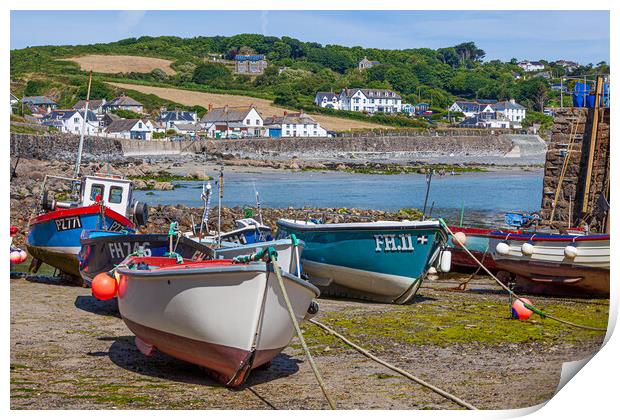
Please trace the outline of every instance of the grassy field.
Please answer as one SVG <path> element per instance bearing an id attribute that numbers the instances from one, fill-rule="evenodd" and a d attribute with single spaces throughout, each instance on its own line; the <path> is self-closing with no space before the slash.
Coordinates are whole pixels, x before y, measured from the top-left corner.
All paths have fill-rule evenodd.
<path id="1" fill-rule="evenodd" d="M 84 56 L 68 58 L 66 60 L 75 62 L 79 64 L 81 69 L 85 71 L 90 71 L 91 69 L 95 72 L 102 73 L 126 73 L 131 72 L 148 73 L 157 68 L 162 70 L 169 75 L 173 75 L 176 73 L 170 66 L 172 61 L 164 59 L 137 56 L 115 55 L 88 55 Z"/>
<path id="2" fill-rule="evenodd" d="M 170 100 L 188 106 L 198 105 L 208 108 L 210 103 L 214 107 L 222 107 L 226 105 L 233 106 L 242 106 L 255 105 L 263 117 L 275 115 L 280 116 L 285 111 L 291 111 L 274 105 L 269 100 L 237 95 L 231 95 L 199 92 L 181 89 L 157 87 L 133 84 L 110 82 L 110 84 L 118 88 L 129 89 L 148 94 L 153 94 L 164 99 Z M 389 128 L 377 124 L 323 115 L 313 115 L 313 118 L 323 127 L 329 130 L 346 131 L 353 129 Z"/>

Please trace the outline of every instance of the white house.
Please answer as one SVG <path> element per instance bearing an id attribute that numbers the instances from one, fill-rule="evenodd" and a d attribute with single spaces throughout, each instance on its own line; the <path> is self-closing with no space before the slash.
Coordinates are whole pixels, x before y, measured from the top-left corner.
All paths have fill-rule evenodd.
<path id="1" fill-rule="evenodd" d="M 269 126 L 269 136 L 274 137 L 327 137 L 327 131 L 319 125 L 320 124 L 311 117 L 303 112 L 297 113 L 287 113 L 286 111 L 282 117 L 268 117 L 264 119 L 265 126 Z"/>
<path id="2" fill-rule="evenodd" d="M 10 93 L 10 113 L 13 114 L 14 107 L 15 108 L 16 108 L 19 101 L 19 97 L 18 99 L 14 94 Z"/>
<path id="3" fill-rule="evenodd" d="M 314 103 L 318 106 L 325 108 L 337 109 L 337 110 L 341 109 L 341 105 L 339 95 L 331 92 L 317 92 L 315 98 Z"/>
<path id="4" fill-rule="evenodd" d="M 106 99 L 101 99 L 99 100 L 90 100 L 88 106 L 89 111 L 93 111 L 97 115 L 104 115 L 104 106 L 106 103 Z M 84 110 L 86 105 L 86 100 L 79 100 L 72 108 L 75 110 Z"/>
<path id="5" fill-rule="evenodd" d="M 339 96 L 342 110 L 364 112 L 370 113 L 381 112 L 391 114 L 400 113 L 402 106 L 402 99 L 400 95 L 392 91 L 384 89 L 366 89 L 354 88 L 352 89 L 343 89 Z"/>
<path id="6" fill-rule="evenodd" d="M 543 63 L 536 61 L 534 61 L 524 60 L 516 64 L 526 72 L 540 71 L 544 70 L 545 67 Z"/>
<path id="7" fill-rule="evenodd" d="M 232 107 L 226 106 L 222 108 L 213 108 L 210 106 L 208 111 L 201 120 L 201 124 L 207 132 L 209 137 L 226 138 L 233 136 L 254 136 L 259 137 L 263 135 L 265 130 L 262 117 L 255 107 L 252 105 L 243 107 Z"/>
<path id="8" fill-rule="evenodd" d="M 105 137 L 128 139 L 151 140 L 153 131 L 153 124 L 150 120 L 140 119 L 119 119 L 111 122 L 105 129 L 103 133 Z"/>
<path id="9" fill-rule="evenodd" d="M 160 112 L 159 118 L 158 116 L 157 121 L 158 122 L 165 126 L 166 129 L 173 129 L 176 125 L 181 124 L 194 124 L 198 122 L 198 120 L 196 112 L 175 110 L 173 111 L 166 111 L 165 109 Z"/>
<path id="10" fill-rule="evenodd" d="M 492 109 L 499 114 L 502 114 L 505 118 L 511 122 L 514 128 L 520 128 L 522 122 L 526 115 L 526 108 L 518 103 L 513 99 L 507 101 L 502 101 L 492 105 Z"/>
<path id="11" fill-rule="evenodd" d="M 473 117 L 478 114 L 482 111 L 481 104 L 476 102 L 462 101 L 455 101 L 448 109 L 449 111 L 454 112 L 459 112 L 463 114 L 467 118 Z"/>
<path id="12" fill-rule="evenodd" d="M 64 133 L 81 134 L 84 121 L 84 111 L 72 110 L 54 110 L 43 117 L 40 124 L 56 127 L 60 131 Z M 92 111 L 88 111 L 87 117 L 87 121 L 84 127 L 84 135 L 94 135 L 99 133 L 100 129 L 100 125 L 96 115 Z"/>
<path id="13" fill-rule="evenodd" d="M 103 105 L 103 111 L 116 110 L 125 110 L 130 111 L 141 114 L 144 110 L 143 105 L 139 102 L 130 97 L 123 95 L 112 100 L 108 102 Z"/>

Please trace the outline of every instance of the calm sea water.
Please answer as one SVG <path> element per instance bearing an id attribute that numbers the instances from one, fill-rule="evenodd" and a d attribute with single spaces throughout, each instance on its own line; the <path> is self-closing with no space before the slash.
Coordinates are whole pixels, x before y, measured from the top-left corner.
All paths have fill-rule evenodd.
<path id="1" fill-rule="evenodd" d="M 426 176 L 421 174 L 373 175 L 327 172 L 304 172 L 234 173 L 225 173 L 223 206 L 255 206 L 255 189 L 259 192 L 262 206 L 278 208 L 293 207 L 338 207 L 389 210 L 397 210 L 401 208 L 423 208 L 426 189 Z M 465 208 L 465 221 L 490 224 L 502 219 L 505 212 L 532 212 L 540 209 L 543 175 L 540 170 L 531 172 L 515 171 L 476 173 L 467 173 L 459 175 L 433 176 L 428 201 L 428 210 L 433 207 L 432 216 L 446 218 L 455 222 L 459 217 L 462 204 Z M 181 204 L 193 207 L 203 206 L 200 196 L 202 182 L 174 182 L 181 187 L 170 191 L 154 191 L 147 195 L 147 191 L 135 191 L 135 198 L 151 205 L 160 204 Z M 217 194 L 213 194 L 212 205 L 217 206 Z"/>

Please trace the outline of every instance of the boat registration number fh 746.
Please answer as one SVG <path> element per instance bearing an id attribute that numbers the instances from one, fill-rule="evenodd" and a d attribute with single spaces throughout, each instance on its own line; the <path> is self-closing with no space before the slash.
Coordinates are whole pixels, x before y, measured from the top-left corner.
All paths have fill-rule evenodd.
<path id="1" fill-rule="evenodd" d="M 71 216 L 73 217 L 60 218 L 55 220 L 56 227 L 58 231 L 63 231 L 75 229 L 82 229 L 81 220 L 79 216 Z"/>
<path id="2" fill-rule="evenodd" d="M 385 235 L 379 234 L 381 235 L 373 235 L 375 242 L 375 252 L 414 252 L 414 240 L 411 234 L 389 234 Z M 415 238 L 415 243 L 420 244 L 424 244 L 428 243 L 428 237 L 424 235 L 420 235 Z"/>
<path id="3" fill-rule="evenodd" d="M 145 256 L 151 256 L 150 242 L 136 242 L 132 243 L 126 242 L 113 242 L 108 244 L 109 250 L 111 257 L 115 260 L 122 259 L 126 258 L 129 254 L 137 252 L 142 248 L 142 250 Z"/>

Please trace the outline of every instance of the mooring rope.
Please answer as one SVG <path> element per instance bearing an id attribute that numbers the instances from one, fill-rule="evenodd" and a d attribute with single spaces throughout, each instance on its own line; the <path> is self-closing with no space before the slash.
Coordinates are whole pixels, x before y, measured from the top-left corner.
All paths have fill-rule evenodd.
<path id="1" fill-rule="evenodd" d="M 466 252 L 490 277 L 494 279 L 496 283 L 510 294 L 515 299 L 520 301 L 527 308 L 543 318 L 548 318 L 564 324 L 579 328 L 596 331 L 607 331 L 607 328 L 592 327 L 590 326 L 578 324 L 556 317 L 547 313 L 525 301 L 502 282 L 475 257 L 464 244 L 459 244 Z M 443 219 L 439 219 L 442 226 L 446 229 L 448 233 L 454 237 L 454 234 Z"/>
<path id="2" fill-rule="evenodd" d="M 294 326 L 297 336 L 298 337 L 315 376 L 320 387 L 331 409 L 336 409 L 336 405 L 327 391 L 327 389 L 322 377 L 317 367 L 306 343 L 298 323 L 282 278 L 280 268 L 277 259 L 277 253 L 274 248 L 269 247 L 268 257 L 271 262 L 283 296 L 292 322 Z"/>
<path id="3" fill-rule="evenodd" d="M 461 406 L 471 410 L 477 410 L 477 408 L 471 404 L 415 376 L 410 373 L 395 366 L 373 355 L 366 350 L 352 342 L 337 332 L 323 324 L 310 318 L 309 322 L 323 329 L 329 333 L 335 336 L 354 349 L 365 356 L 386 367 L 427 388 L 440 395 L 452 401 Z"/>

